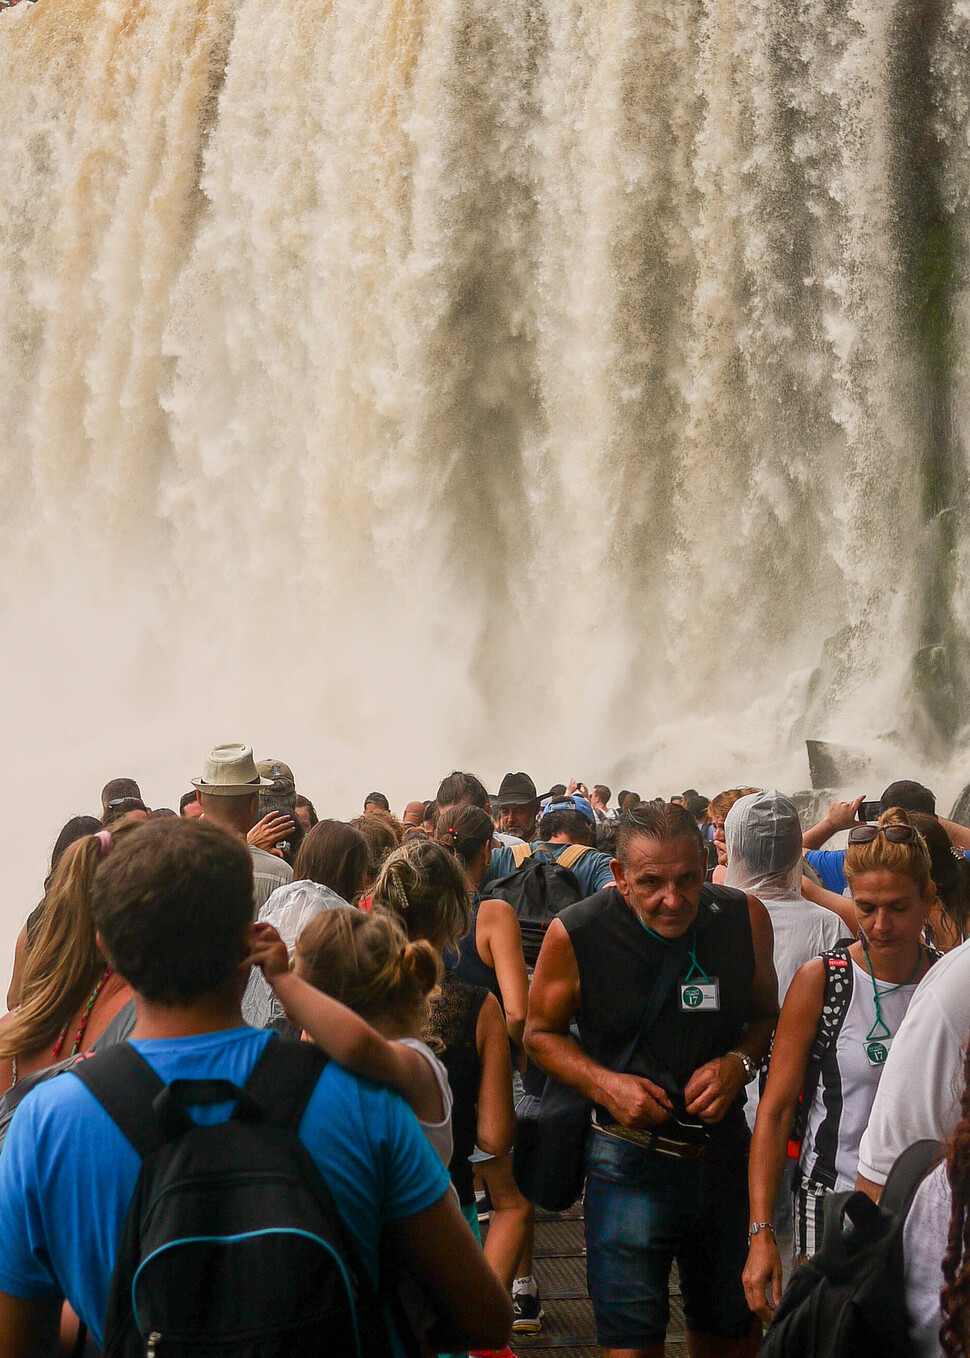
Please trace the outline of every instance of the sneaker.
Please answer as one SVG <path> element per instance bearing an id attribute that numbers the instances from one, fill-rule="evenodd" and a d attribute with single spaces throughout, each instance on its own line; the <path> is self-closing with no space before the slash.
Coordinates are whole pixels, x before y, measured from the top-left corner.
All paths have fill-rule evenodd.
<path id="1" fill-rule="evenodd" d="M 513 1332 L 520 1334 L 536 1334 L 541 1331 L 544 1313 L 541 1304 L 541 1299 L 537 1291 L 534 1295 L 524 1290 L 513 1294 L 512 1300 L 514 1313 Z"/>

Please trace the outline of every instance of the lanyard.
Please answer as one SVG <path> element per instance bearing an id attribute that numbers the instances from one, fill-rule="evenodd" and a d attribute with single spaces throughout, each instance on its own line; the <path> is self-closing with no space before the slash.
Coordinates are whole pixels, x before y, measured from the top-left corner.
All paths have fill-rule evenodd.
<path id="1" fill-rule="evenodd" d="M 682 983 L 686 985 L 694 976 L 696 972 L 699 979 L 704 982 L 710 982 L 711 979 L 701 966 L 696 956 L 696 926 L 693 931 L 691 944 L 688 954 L 691 965 Z M 668 947 L 671 941 L 666 939 L 648 926 L 637 916 L 642 927 L 649 935 Z"/>
<path id="2" fill-rule="evenodd" d="M 881 1007 L 881 999 L 913 983 L 923 963 L 922 943 L 919 947 L 916 965 L 909 977 L 902 982 L 880 992 L 870 964 L 868 950 L 868 940 L 860 929 L 860 939 L 863 945 L 864 955 L 872 986 L 876 1018 L 866 1038 L 867 1042 L 876 1039 L 890 1039 L 892 1035 L 882 1016 Z"/>

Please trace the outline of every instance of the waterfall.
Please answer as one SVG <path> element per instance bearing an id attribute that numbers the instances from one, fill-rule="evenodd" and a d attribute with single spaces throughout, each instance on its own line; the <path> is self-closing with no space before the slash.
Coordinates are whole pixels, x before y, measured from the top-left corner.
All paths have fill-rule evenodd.
<path id="1" fill-rule="evenodd" d="M 646 794 L 748 781 L 807 786 L 804 738 L 834 738 L 874 754 L 878 767 L 953 787 L 966 744 L 968 552 L 962 431 L 970 417 L 967 292 L 970 82 L 965 4 L 878 0 L 681 0 L 410 0 L 240 1 L 42 0 L 0 12 L 0 79 L 8 125 L 0 145 L 0 500 L 5 736 L 19 786 L 57 811 L 87 810 L 105 777 L 140 775 L 149 801 L 173 803 L 212 742 L 241 739 L 287 760 L 320 804 L 347 815 L 374 782 L 396 798 L 432 793 L 442 771 L 468 765 L 493 783 L 509 768 L 628 782 Z M 923 301 L 940 242 L 946 242 L 944 282 Z M 54 821 L 33 834 L 39 858 Z"/>

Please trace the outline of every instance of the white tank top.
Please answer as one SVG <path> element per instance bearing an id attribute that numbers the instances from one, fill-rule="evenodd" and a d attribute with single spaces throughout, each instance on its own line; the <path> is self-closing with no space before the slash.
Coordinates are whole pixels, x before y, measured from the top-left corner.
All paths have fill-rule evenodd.
<path id="1" fill-rule="evenodd" d="M 803 1176 L 837 1191 L 853 1190 L 857 1178 L 860 1140 L 866 1127 L 882 1071 L 882 1064 L 872 1064 L 866 1048 L 873 1039 L 888 1051 L 916 989 L 916 982 L 896 989 L 891 982 L 875 981 L 880 997 L 882 1018 L 891 1035 L 889 1039 L 871 1033 L 876 1022 L 873 982 L 868 972 L 852 961 L 852 992 L 845 1018 L 835 1042 L 825 1054 L 802 1144 L 799 1162 Z"/>
<path id="2" fill-rule="evenodd" d="M 435 1075 L 441 1093 L 444 1116 L 440 1122 L 430 1123 L 418 1119 L 419 1125 L 432 1147 L 437 1152 L 445 1167 L 449 1167 L 453 1151 L 452 1115 L 453 1097 L 446 1068 L 442 1062 L 423 1041 L 413 1038 L 399 1038 L 399 1042 L 419 1052 L 427 1060 Z"/>

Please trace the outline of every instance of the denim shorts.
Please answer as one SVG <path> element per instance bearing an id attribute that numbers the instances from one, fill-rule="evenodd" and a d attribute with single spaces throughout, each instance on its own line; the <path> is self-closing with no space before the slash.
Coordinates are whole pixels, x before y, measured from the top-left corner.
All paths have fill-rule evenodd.
<path id="1" fill-rule="evenodd" d="M 669 1276 L 673 1262 L 677 1261 L 687 1329 L 726 1339 L 741 1339 L 749 1333 L 755 1320 L 746 1303 L 741 1278 L 747 1255 L 748 1200 L 746 1163 L 740 1157 L 717 1157 L 705 1162 L 675 1158 L 594 1130 L 589 1148 L 585 1200 L 588 1288 L 594 1311 L 599 1345 L 612 1348 L 642 1348 L 663 1343 L 669 1319 Z"/>

